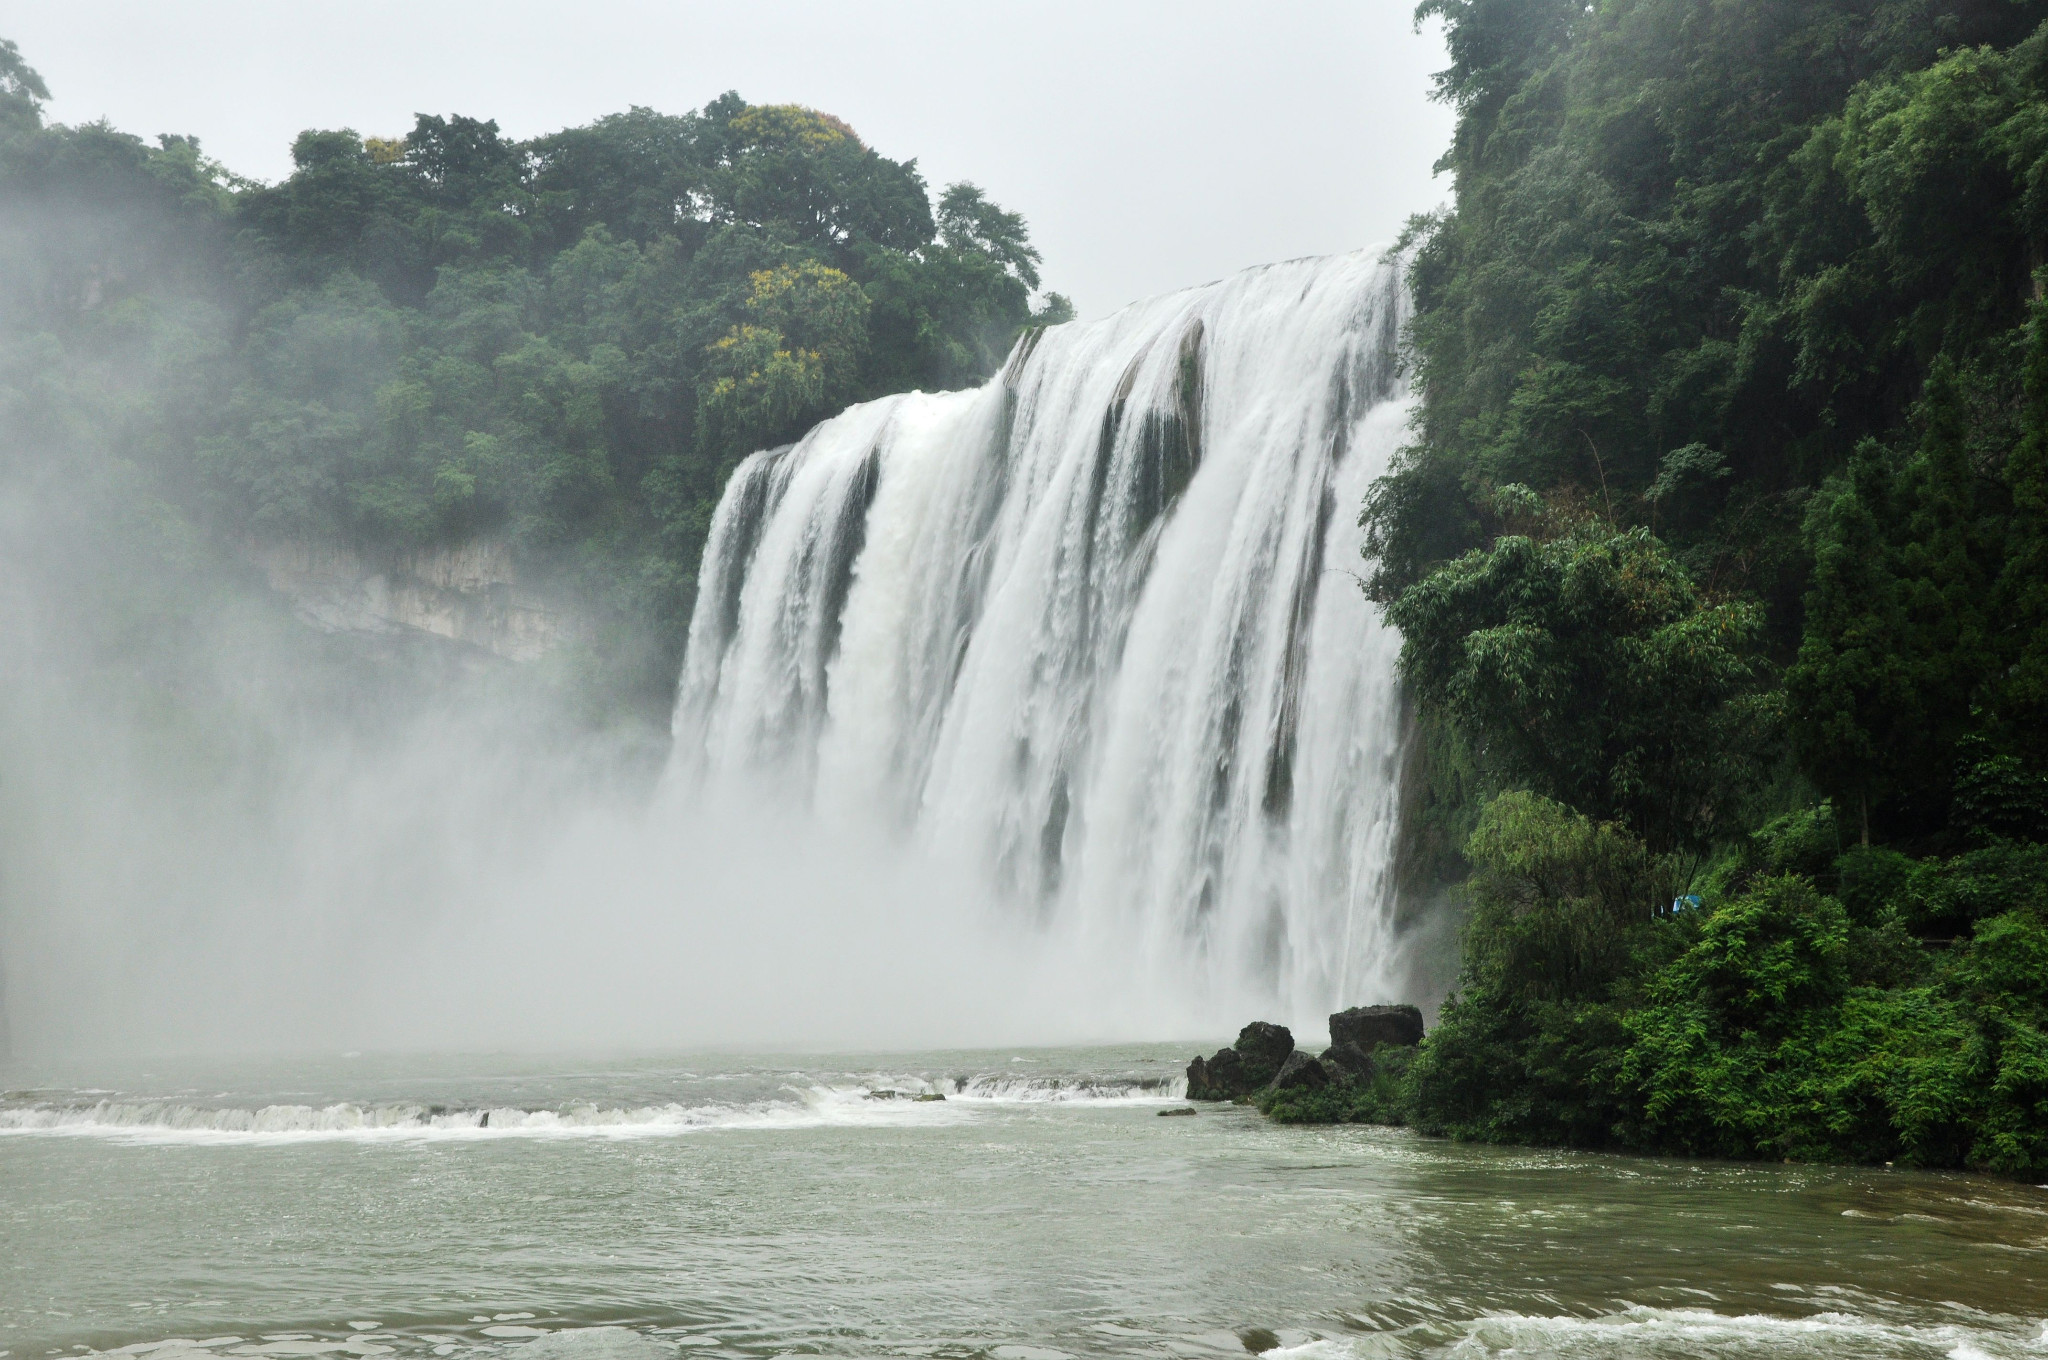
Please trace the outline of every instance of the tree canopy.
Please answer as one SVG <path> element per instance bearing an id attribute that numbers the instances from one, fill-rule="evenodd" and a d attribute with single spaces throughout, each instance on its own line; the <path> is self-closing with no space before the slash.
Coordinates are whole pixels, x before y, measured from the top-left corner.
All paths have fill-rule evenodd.
<path id="1" fill-rule="evenodd" d="M 12 452 L 45 475 L 67 456 L 80 476 L 116 457 L 188 540 L 230 543 L 250 536 L 345 543 L 371 555 L 488 538 L 509 544 L 527 578 L 544 582 L 647 646 L 607 648 L 610 689 L 653 715 L 665 709 L 707 524 L 727 471 L 750 450 L 787 441 L 846 403 L 904 389 L 968 386 L 991 374 L 1020 330 L 1072 314 L 1056 293 L 1034 312 L 1039 259 L 1022 218 L 961 183 L 932 198 L 915 161 L 888 159 L 832 114 L 793 105 L 751 105 L 733 93 L 680 116 L 637 108 L 522 142 L 486 118 L 421 113 L 406 130 L 308 129 L 292 143 L 293 173 L 272 186 L 239 179 L 180 136 L 148 143 L 106 125 L 46 126 L 44 84 L 10 42 L 0 46 L 0 243 L 5 258 L 0 398 L 22 438 Z"/>
<path id="2" fill-rule="evenodd" d="M 1364 507 L 1373 591 L 1398 625 L 1425 738 L 1409 844 L 1470 906 L 1464 980 L 1407 1079 L 1410 1117 L 1449 1132 L 1745 1156 L 1895 1159 L 2035 1175 L 2048 1169 L 2040 1043 L 2048 1002 L 2040 876 L 2048 819 L 2048 496 L 2048 5 L 2036 0 L 1423 0 L 1417 19 L 1443 21 L 1451 59 L 1436 92 L 1456 109 L 1454 204 L 1410 228 L 1415 438 Z M 1625 871 L 1635 909 L 1604 916 L 1585 884 Z"/>

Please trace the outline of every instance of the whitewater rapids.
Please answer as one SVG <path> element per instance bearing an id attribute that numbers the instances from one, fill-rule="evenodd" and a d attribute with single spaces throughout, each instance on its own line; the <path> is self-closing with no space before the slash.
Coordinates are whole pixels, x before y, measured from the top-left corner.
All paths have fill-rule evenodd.
<path id="1" fill-rule="evenodd" d="M 1410 410 L 1397 348 L 1408 305 L 1398 261 L 1367 252 L 1276 265 L 1022 338 L 997 378 L 973 392 L 899 395 L 847 409 L 791 446 L 753 454 L 730 478 L 708 538 L 674 720 L 673 788 L 803 806 L 835 824 L 881 823 L 907 847 L 971 864 L 996 901 L 1031 914 L 1091 958 L 1113 957 L 1219 1020 L 1278 1013 L 1315 1030 L 1334 1007 L 1405 998 L 1392 877 L 1402 750 L 1396 635 L 1360 593 L 1358 507 L 1403 440 Z"/>

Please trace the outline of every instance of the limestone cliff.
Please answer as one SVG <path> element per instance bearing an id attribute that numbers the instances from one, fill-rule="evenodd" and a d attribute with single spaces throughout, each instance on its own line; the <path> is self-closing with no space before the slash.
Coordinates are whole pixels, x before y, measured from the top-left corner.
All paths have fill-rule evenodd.
<path id="1" fill-rule="evenodd" d="M 248 556 L 265 573 L 271 587 L 290 599 L 299 618 L 324 631 L 385 635 L 422 634 L 473 645 L 512 661 L 533 661 L 558 646 L 576 631 L 574 619 L 558 606 L 521 587 L 512 553 L 504 543 L 482 539 L 439 549 L 368 555 L 341 545 L 299 540 L 251 543 Z"/>

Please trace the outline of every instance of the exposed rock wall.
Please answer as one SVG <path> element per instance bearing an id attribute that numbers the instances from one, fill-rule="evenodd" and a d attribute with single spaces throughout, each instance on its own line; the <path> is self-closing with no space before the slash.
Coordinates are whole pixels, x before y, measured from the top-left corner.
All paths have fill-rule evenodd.
<path id="1" fill-rule="evenodd" d="M 271 587 L 290 599 L 299 618 L 324 631 L 382 635 L 423 634 L 475 646 L 514 661 L 535 661 L 576 632 L 574 617 L 520 585 L 512 553 L 504 543 L 481 539 L 441 549 L 368 555 L 337 544 L 293 540 L 250 544 L 248 555 L 265 573 Z"/>

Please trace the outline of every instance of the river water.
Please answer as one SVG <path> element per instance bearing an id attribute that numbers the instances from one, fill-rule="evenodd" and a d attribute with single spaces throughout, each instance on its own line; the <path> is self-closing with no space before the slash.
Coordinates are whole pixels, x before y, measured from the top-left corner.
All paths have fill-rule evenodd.
<path id="1" fill-rule="evenodd" d="M 1482 1355 L 2015 1357 L 2048 1355 L 2048 1188 L 1902 1171 L 1700 1163 L 1456 1145 L 1393 1129 L 1284 1129 L 1236 1106 L 1170 1118 L 1188 1045 L 878 1055 L 544 1059 L 367 1057 L 6 1070 L 0 1113 L 0 1360 L 116 1351 L 166 1360 L 317 1356 L 519 1360 L 719 1360 L 798 1355 L 1058 1360 L 1064 1356 L 1239 1357 L 1276 1346 L 1283 1360 Z"/>

